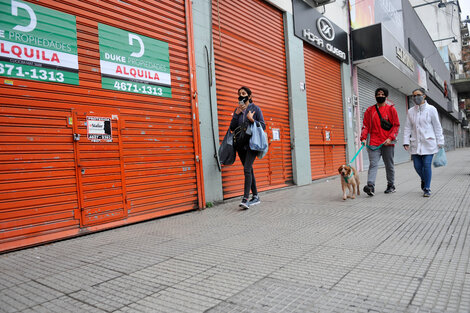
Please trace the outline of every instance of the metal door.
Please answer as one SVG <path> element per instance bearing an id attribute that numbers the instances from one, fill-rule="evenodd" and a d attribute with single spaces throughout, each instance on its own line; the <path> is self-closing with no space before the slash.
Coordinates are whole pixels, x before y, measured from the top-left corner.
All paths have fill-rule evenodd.
<path id="1" fill-rule="evenodd" d="M 81 218 L 81 226 L 95 225 L 125 218 L 127 214 L 127 204 L 124 166 L 122 154 L 121 130 L 119 117 L 118 113 L 89 111 L 85 112 L 73 111 L 73 120 L 76 172 Z"/>

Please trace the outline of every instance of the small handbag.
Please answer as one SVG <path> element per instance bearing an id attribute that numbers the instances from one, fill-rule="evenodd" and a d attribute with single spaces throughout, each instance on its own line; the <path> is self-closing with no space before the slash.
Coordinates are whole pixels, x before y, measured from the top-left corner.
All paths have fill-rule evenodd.
<path id="1" fill-rule="evenodd" d="M 377 105 L 375 105 L 375 107 L 379 116 L 381 123 L 382 130 L 383 129 L 389 131 L 393 126 L 393 124 L 389 121 L 385 119 L 383 119 L 381 115 Z"/>

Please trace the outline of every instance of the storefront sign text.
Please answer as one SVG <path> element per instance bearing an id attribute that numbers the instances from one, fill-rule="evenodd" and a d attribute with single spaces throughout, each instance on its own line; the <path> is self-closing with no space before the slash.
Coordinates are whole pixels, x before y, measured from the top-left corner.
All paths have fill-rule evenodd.
<path id="1" fill-rule="evenodd" d="M 406 51 L 402 48 L 397 46 L 396 49 L 396 55 L 399 60 L 404 64 L 413 72 L 415 71 L 415 62 L 412 56 Z"/>
<path id="2" fill-rule="evenodd" d="M 100 59 L 102 82 L 102 87 L 106 89 L 156 96 L 171 97 L 171 80 L 169 58 L 169 50 L 168 43 L 133 33 L 103 24 L 98 25 L 99 33 Z"/>
<path id="3" fill-rule="evenodd" d="M 74 16 L 33 4 L 15 0 L 0 0 L 0 38 L 0 76 L 42 81 L 72 84 L 78 85 L 78 66 L 76 20 Z"/>
<path id="4" fill-rule="evenodd" d="M 319 12 L 301 0 L 293 0 L 294 16 L 294 34 L 309 44 L 329 54 L 343 62 L 348 62 L 348 37 L 347 33 L 324 16 Z"/>

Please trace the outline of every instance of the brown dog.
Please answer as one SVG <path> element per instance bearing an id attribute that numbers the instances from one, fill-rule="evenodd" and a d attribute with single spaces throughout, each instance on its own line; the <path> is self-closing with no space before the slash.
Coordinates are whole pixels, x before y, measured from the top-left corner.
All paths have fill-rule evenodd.
<path id="1" fill-rule="evenodd" d="M 340 172 L 341 178 L 341 182 L 343 194 L 343 200 L 345 200 L 349 197 L 350 198 L 355 199 L 356 189 L 357 191 L 357 195 L 360 195 L 360 191 L 359 184 L 360 184 L 359 177 L 354 167 L 353 167 L 349 165 L 341 165 L 338 169 L 339 174 Z M 349 194 L 347 196 L 346 192 L 346 188 L 347 189 L 349 190 Z"/>

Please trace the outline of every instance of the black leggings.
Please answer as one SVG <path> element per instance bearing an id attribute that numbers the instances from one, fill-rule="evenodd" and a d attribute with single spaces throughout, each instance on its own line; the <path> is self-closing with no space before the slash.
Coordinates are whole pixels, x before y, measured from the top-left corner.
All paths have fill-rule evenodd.
<path id="1" fill-rule="evenodd" d="M 253 164 L 258 153 L 258 151 L 254 151 L 248 148 L 246 150 L 242 148 L 237 150 L 241 161 L 244 167 L 244 178 L 245 176 L 244 185 L 244 193 L 243 197 L 248 199 L 250 194 L 250 188 L 253 194 L 254 195 L 258 195 L 257 190 L 255 178 L 253 168 Z"/>

